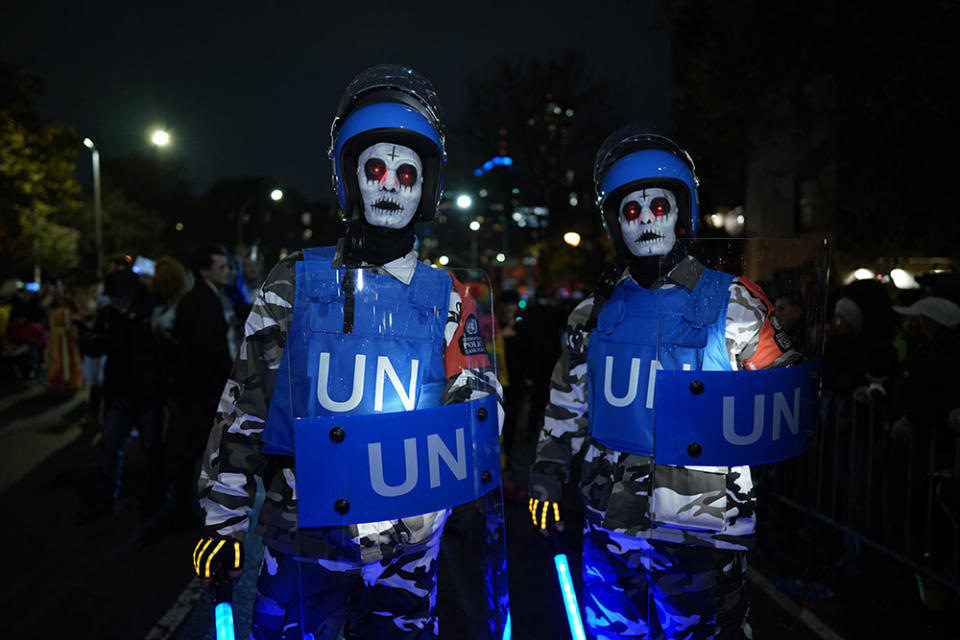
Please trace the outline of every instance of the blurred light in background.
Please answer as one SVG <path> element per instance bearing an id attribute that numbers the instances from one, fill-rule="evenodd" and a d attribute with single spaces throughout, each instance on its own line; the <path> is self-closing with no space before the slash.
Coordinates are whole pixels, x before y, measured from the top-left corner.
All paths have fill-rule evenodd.
<path id="1" fill-rule="evenodd" d="M 920 287 L 914 276 L 905 270 L 900 268 L 894 268 L 889 274 L 895 286 L 900 289 L 919 289 Z"/>
<path id="2" fill-rule="evenodd" d="M 166 131 L 162 129 L 155 129 L 151 135 L 150 139 L 153 144 L 159 147 L 163 147 L 168 145 L 171 140 L 170 134 Z"/>
<path id="3" fill-rule="evenodd" d="M 573 247 L 579 246 L 581 242 L 581 236 L 576 232 L 570 232 L 564 233 L 563 239 L 565 243 Z"/>

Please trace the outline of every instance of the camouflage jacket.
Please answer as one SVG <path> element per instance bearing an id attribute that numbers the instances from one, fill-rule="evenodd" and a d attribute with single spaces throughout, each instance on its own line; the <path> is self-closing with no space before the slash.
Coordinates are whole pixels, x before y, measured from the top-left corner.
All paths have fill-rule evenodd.
<path id="1" fill-rule="evenodd" d="M 443 527 L 444 511 L 391 521 L 311 530 L 310 535 L 298 535 L 296 485 L 293 458 L 263 454 L 261 438 L 278 370 L 285 351 L 295 296 L 295 263 L 303 259 L 299 252 L 280 261 L 266 278 L 247 318 L 243 341 L 223 393 L 203 458 L 198 487 L 201 506 L 205 510 L 205 535 L 243 539 L 248 531 L 250 510 L 254 507 L 258 478 L 263 484 L 265 495 L 257 526 L 265 545 L 285 553 L 318 559 L 371 562 L 390 555 L 399 544 L 416 544 L 428 539 Z M 447 378 L 442 401 L 446 405 L 466 401 L 492 393 L 503 395 L 486 355 L 465 356 L 459 346 L 464 321 L 474 310 L 472 293 L 452 277 L 446 334 L 444 360 Z M 378 269 L 409 283 L 417 261 L 413 252 Z M 339 266 L 339 251 L 333 264 Z M 500 406 L 500 425 L 504 417 Z"/>
<path id="2" fill-rule="evenodd" d="M 577 306 L 568 318 L 567 338 L 552 375 L 550 396 L 530 478 L 530 494 L 533 499 L 559 501 L 563 484 L 568 481 L 572 459 L 586 447 L 579 487 L 589 518 L 602 522 L 602 527 L 635 536 L 719 548 L 744 549 L 753 545 L 756 499 L 749 466 L 723 467 L 654 465 L 652 458 L 613 450 L 589 438 L 587 349 L 589 334 L 585 329 L 595 304 L 592 295 Z M 734 279 L 730 285 L 725 332 L 727 350 L 733 370 L 789 366 L 800 358 L 791 349 L 766 297 L 756 284 L 742 277 Z M 680 285 L 692 290 L 704 266 L 689 257 L 652 285 L 654 289 Z M 630 276 L 625 271 L 619 282 Z"/>

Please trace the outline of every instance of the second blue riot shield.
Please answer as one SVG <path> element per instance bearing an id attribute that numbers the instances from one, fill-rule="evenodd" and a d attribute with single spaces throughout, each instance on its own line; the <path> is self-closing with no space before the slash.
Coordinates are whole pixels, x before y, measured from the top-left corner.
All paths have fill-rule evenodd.
<path id="1" fill-rule="evenodd" d="M 265 437 L 265 447 L 288 447 L 294 461 L 298 524 L 297 555 L 275 559 L 277 573 L 291 572 L 299 604 L 295 621 L 305 638 L 503 638 L 508 621 L 503 513 L 500 486 L 499 433 L 502 413 L 494 360 L 490 287 L 482 280 L 418 264 L 405 274 L 370 268 L 349 269 L 333 266 L 328 256 L 309 255 L 297 268 L 296 299 L 285 359 L 277 378 L 286 385 L 288 426 Z"/>

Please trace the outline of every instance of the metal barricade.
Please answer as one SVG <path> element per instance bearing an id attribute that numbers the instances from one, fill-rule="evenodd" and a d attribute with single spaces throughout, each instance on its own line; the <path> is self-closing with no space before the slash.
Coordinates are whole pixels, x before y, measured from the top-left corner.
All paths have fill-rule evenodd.
<path id="1" fill-rule="evenodd" d="M 915 425 L 909 433 L 893 427 L 886 418 L 885 399 L 882 394 L 834 395 L 827 393 L 822 398 L 820 425 L 812 433 L 806 453 L 781 464 L 777 472 L 769 475 L 770 484 L 764 490 L 783 503 L 881 552 L 925 578 L 934 580 L 956 591 L 960 591 L 960 433 L 950 430 L 947 424 Z"/>

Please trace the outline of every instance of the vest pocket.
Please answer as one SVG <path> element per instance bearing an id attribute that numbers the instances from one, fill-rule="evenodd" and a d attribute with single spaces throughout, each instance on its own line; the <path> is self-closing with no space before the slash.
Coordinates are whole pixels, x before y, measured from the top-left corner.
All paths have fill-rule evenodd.
<path id="1" fill-rule="evenodd" d="M 650 504 L 650 517 L 654 523 L 677 528 L 713 531 L 724 531 L 726 527 L 727 498 L 726 491 L 726 467 L 715 470 L 696 469 L 669 465 L 655 465 L 653 477 L 653 488 Z"/>

